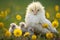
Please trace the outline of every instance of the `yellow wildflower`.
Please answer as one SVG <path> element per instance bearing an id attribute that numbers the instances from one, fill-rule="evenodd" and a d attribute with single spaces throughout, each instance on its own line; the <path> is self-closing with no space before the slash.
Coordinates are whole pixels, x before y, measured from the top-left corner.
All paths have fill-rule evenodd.
<path id="1" fill-rule="evenodd" d="M 15 37 L 19 37 L 22 36 L 22 30 L 19 29 L 15 29 L 14 32 L 13 32 Z"/>
<path id="2" fill-rule="evenodd" d="M 4 23 L 2 22 L 0 22 L 0 28 L 3 27 L 4 27 Z"/>
<path id="3" fill-rule="evenodd" d="M 56 16 L 56 18 L 60 18 L 60 13 L 57 13 Z"/>
<path id="4" fill-rule="evenodd" d="M 1 17 L 4 18 L 5 18 L 5 15 L 3 11 L 1 11 Z"/>
<path id="5" fill-rule="evenodd" d="M 21 20 L 21 16 L 20 15 L 16 15 L 16 19 L 19 20 Z"/>
<path id="6" fill-rule="evenodd" d="M 46 24 L 45 22 L 43 25 L 42 23 L 43 28 L 47 28 L 48 26 L 47 22 Z"/>
<path id="7" fill-rule="evenodd" d="M 50 18 L 50 15 L 47 11 L 46 14 L 46 18 Z"/>
<path id="8" fill-rule="evenodd" d="M 52 23 L 52 26 L 56 28 L 59 26 L 59 22 L 56 20 L 55 19 Z"/>
<path id="9" fill-rule="evenodd" d="M 26 37 L 30 35 L 30 33 L 29 32 L 25 32 L 24 37 Z"/>
<path id="10" fill-rule="evenodd" d="M 57 11 L 59 11 L 59 6 L 57 4 L 55 7 L 56 12 Z"/>
<path id="11" fill-rule="evenodd" d="M 53 36 L 53 33 L 49 32 L 45 34 L 47 35 L 46 36 L 48 39 L 53 38 L 54 34 Z"/>
<path id="12" fill-rule="evenodd" d="M 10 37 L 11 35 L 12 34 L 8 31 L 6 31 L 5 34 L 6 37 Z"/>
<path id="13" fill-rule="evenodd" d="M 36 35 L 32 35 L 32 40 L 36 40 L 37 38 L 37 36 Z"/>

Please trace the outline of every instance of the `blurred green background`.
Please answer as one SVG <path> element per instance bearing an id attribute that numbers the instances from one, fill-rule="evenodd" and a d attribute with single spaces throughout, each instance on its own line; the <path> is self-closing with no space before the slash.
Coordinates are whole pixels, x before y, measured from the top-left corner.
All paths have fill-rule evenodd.
<path id="1" fill-rule="evenodd" d="M 10 12 L 7 13 L 7 16 L 3 17 L 5 18 L 0 17 L 0 22 L 4 22 L 5 26 L 5 27 L 9 27 L 9 24 L 13 22 L 19 23 L 20 21 L 24 21 L 24 19 L 26 11 L 26 7 L 32 2 L 34 1 L 32 0 L 0 0 L 0 13 L 1 15 L 1 11 L 5 12 L 6 10 Z M 53 18 L 55 15 L 53 14 L 56 14 L 55 8 L 54 10 L 55 5 L 59 5 L 60 8 L 60 0 L 35 0 L 41 2 L 43 6 L 44 6 L 46 11 L 50 13 L 51 18 L 49 19 L 53 20 Z M 19 14 L 22 16 L 22 19 L 18 21 L 18 19 L 17 21 L 15 17 L 18 13 Z M 60 10 L 58 11 L 59 13 L 60 11 Z M 4 15 L 5 15 L 6 14 L 4 14 Z"/>
<path id="2" fill-rule="evenodd" d="M 17 24 L 22 21 L 24 21 L 25 16 L 26 12 L 26 7 L 32 2 L 34 1 L 32 0 L 0 0 L 0 22 L 3 22 L 4 23 L 4 27 L 7 28 L 9 28 L 10 23 L 14 23 L 13 22 Z M 35 0 L 41 2 L 42 4 L 45 8 L 46 12 L 47 12 L 51 15 L 50 16 L 49 20 L 52 21 L 55 19 L 55 16 L 57 12 L 59 13 L 60 13 L 60 8 L 58 8 L 58 11 L 57 11 L 55 10 L 55 6 L 58 5 L 58 7 L 60 7 L 60 0 Z M 17 20 L 16 17 L 16 15 L 20 15 L 21 16 L 21 20 Z M 60 23 L 60 19 L 58 20 L 59 22 Z M 60 24 L 58 25 L 60 26 Z"/>

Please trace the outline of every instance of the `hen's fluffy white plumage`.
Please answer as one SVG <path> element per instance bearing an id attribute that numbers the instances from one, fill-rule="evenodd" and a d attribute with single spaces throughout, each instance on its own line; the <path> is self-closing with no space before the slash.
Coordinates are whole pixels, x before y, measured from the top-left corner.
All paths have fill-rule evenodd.
<path id="1" fill-rule="evenodd" d="M 50 31 L 54 33 L 57 33 L 57 30 L 54 28 L 52 26 L 50 21 L 46 19 L 45 15 L 45 11 L 44 8 L 40 2 L 35 2 L 31 3 L 30 5 L 28 5 L 26 13 L 25 22 L 27 26 L 28 27 L 32 27 L 36 29 L 38 31 L 44 33 L 46 33 Z M 43 28 L 41 24 L 43 24 L 46 23 L 48 24 L 48 28 Z M 38 10 L 36 14 L 35 16 L 33 10 Z"/>

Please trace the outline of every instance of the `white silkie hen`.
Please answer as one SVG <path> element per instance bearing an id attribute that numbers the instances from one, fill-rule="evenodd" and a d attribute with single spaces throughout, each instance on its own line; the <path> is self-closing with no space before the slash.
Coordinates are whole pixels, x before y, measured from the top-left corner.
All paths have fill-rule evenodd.
<path id="1" fill-rule="evenodd" d="M 52 26 L 51 22 L 47 19 L 46 19 L 45 15 L 45 11 L 44 8 L 40 2 L 32 2 L 32 3 L 28 5 L 26 12 L 25 22 L 27 26 L 28 27 L 32 27 L 36 30 L 38 31 L 36 32 L 40 32 L 45 34 L 46 33 L 50 31 L 54 33 L 58 33 L 56 29 L 52 27 Z M 44 28 L 43 29 L 42 24 L 46 23 L 48 24 L 48 28 Z"/>

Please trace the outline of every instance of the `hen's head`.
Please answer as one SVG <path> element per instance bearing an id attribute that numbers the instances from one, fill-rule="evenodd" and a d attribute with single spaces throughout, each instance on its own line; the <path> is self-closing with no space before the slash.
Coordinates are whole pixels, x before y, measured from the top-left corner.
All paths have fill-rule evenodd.
<path id="1" fill-rule="evenodd" d="M 40 2 L 32 2 L 29 6 L 28 4 L 27 11 L 27 12 L 33 14 L 33 15 L 37 15 L 38 13 L 45 12 L 44 9 L 44 8 Z"/>

